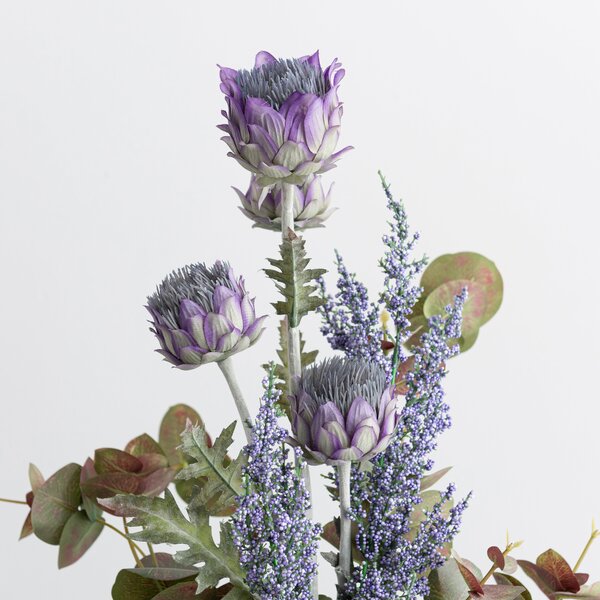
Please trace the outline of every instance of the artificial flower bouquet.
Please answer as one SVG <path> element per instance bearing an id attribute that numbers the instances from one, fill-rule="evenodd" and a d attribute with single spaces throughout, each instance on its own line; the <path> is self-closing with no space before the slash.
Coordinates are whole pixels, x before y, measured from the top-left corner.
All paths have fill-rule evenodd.
<path id="1" fill-rule="evenodd" d="M 337 291 L 327 292 L 323 269 L 310 267 L 301 230 L 323 226 L 332 212 L 330 191 L 326 192 L 321 179 L 351 148 L 337 149 L 342 115 L 338 91 L 345 72 L 337 59 L 323 70 L 318 54 L 283 61 L 263 50 L 250 70 L 219 69 L 226 105 L 221 128 L 231 156 L 251 174 L 247 192 L 237 190 L 242 212 L 257 228 L 280 232 L 279 255 L 269 260 L 264 274 L 274 282 L 279 298 L 274 304 L 282 345 L 272 363 L 262 366 L 264 391 L 258 414 L 250 414 L 234 373 L 235 356 L 259 341 L 267 318 L 256 314 L 254 299 L 228 262 L 190 264 L 171 272 L 148 298 L 147 307 L 163 359 L 179 370 L 192 370 L 214 362 L 225 376 L 240 417 L 214 439 L 193 407 L 180 403 L 166 411 L 156 439 L 143 433 L 121 448 L 100 448 L 82 464 L 69 463 L 46 480 L 35 466 L 30 467 L 31 490 L 24 500 L 4 500 L 31 507 L 21 532 L 57 546 L 59 567 L 67 567 L 81 558 L 106 528 L 121 536 L 132 552 L 131 563 L 118 573 L 112 587 L 113 600 L 315 600 L 328 598 L 318 592 L 317 556 L 320 550 L 337 577 L 337 597 L 346 600 L 381 600 L 425 598 L 432 600 L 528 600 L 532 597 L 523 581 L 523 574 L 548 598 L 600 599 L 600 584 L 590 585 L 579 569 L 596 531 L 573 566 L 551 549 L 532 562 L 512 556 L 521 543 L 507 540 L 503 549 L 493 544 L 488 550 L 489 563 L 482 571 L 451 547 L 470 497 L 455 499 L 453 484 L 434 489 L 449 469 L 434 470 L 431 456 L 440 434 L 451 425 L 442 385 L 451 357 L 474 346 L 481 327 L 495 315 L 502 301 L 503 279 L 492 261 L 472 251 L 441 256 L 430 263 L 413 255 L 418 236 L 410 233 L 403 204 L 392 196 L 388 183 L 381 179 L 390 216 L 380 266 L 384 276 L 383 289 L 373 298 L 337 253 Z M 327 487 L 340 512 L 324 525 L 314 522 L 311 494 L 311 465 L 330 465 Z M 300 330 L 303 318 L 312 312 L 321 317 L 321 331 L 335 353 L 322 360 L 306 348 Z M 246 437 L 246 446 L 237 457 L 228 454 L 235 432 Z"/>

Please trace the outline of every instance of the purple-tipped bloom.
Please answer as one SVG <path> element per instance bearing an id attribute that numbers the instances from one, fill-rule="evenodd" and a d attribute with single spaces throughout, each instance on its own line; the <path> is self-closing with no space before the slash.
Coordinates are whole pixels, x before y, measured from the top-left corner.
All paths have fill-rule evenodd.
<path id="1" fill-rule="evenodd" d="M 281 185 L 275 185 L 268 189 L 257 185 L 256 177 L 252 174 L 250 185 L 245 195 L 239 189 L 234 188 L 242 203 L 241 210 L 247 217 L 254 221 L 254 227 L 281 231 L 281 222 L 283 191 Z M 326 194 L 323 188 L 320 176 L 309 176 L 303 186 L 293 186 L 294 197 L 293 204 L 294 221 L 296 229 L 304 229 L 322 227 L 325 220 L 336 210 L 330 207 L 331 203 L 331 187 Z"/>
<path id="2" fill-rule="evenodd" d="M 336 464 L 342 461 L 366 461 L 386 449 L 395 431 L 398 422 L 397 401 L 392 387 L 386 385 L 386 375 L 383 369 L 376 364 L 337 357 L 306 369 L 300 379 L 297 395 L 291 397 L 292 426 L 295 437 L 316 463 Z"/>
<path id="3" fill-rule="evenodd" d="M 249 71 L 220 67 L 221 89 L 226 98 L 228 110 L 221 112 L 228 122 L 218 127 L 228 134 L 222 138 L 230 148 L 229 154 L 247 169 L 257 175 L 257 184 L 264 186 L 279 182 L 302 184 L 309 175 L 322 173 L 334 167 L 336 162 L 350 147 L 335 153 L 339 136 L 342 108 L 337 91 L 345 72 L 336 58 L 324 71 L 320 64 L 318 53 L 296 59 L 277 59 L 265 50 L 257 54 L 254 68 Z"/>
<path id="4" fill-rule="evenodd" d="M 254 302 L 245 290 L 243 278 L 236 278 L 228 263 L 219 261 L 209 268 L 202 264 L 193 264 L 173 272 L 164 279 L 154 294 L 148 297 L 148 309 L 153 318 L 153 331 L 160 343 L 161 349 L 157 351 L 169 362 L 181 369 L 192 369 L 209 362 L 220 361 L 247 348 L 258 340 L 263 330 L 262 324 L 267 316 L 256 317 Z"/>

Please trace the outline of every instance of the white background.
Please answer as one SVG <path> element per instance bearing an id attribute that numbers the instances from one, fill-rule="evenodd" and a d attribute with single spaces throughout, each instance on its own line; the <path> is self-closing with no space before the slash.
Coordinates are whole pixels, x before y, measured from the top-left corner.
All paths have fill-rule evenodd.
<path id="1" fill-rule="evenodd" d="M 456 0 L 349 3 L 87 1 L 0 2 L 0 273 L 1 355 L 0 496 L 19 497 L 27 491 L 26 466 L 31 459 L 47 476 L 69 461 L 83 461 L 97 446 L 122 446 L 138 432 L 156 434 L 160 418 L 170 404 L 184 401 L 197 407 L 214 433 L 236 417 L 218 368 L 210 365 L 190 373 L 172 370 L 151 351 L 157 346 L 145 324 L 144 298 L 170 269 L 194 261 L 227 258 L 244 274 L 262 312 L 271 312 L 274 288 L 261 272 L 267 256 L 276 255 L 277 235 L 250 228 L 229 185 L 246 186 L 247 174 L 230 158 L 216 128 L 222 106 L 216 64 L 251 67 L 255 51 L 265 48 L 280 56 L 304 55 L 319 47 L 324 64 L 339 55 L 348 70 L 340 92 L 345 104 L 342 142 L 357 147 L 326 179 L 335 182 L 335 202 L 340 208 L 325 228 L 306 235 L 315 265 L 330 267 L 334 245 L 376 294 L 381 280 L 376 267 L 386 215 L 376 171 L 381 167 L 405 202 L 413 226 L 422 232 L 421 250 L 431 256 L 463 250 L 476 250 L 495 260 L 505 278 L 505 303 L 472 350 L 451 363 L 447 389 L 455 424 L 441 442 L 437 466 L 454 465 L 452 476 L 462 494 L 475 490 L 456 549 L 486 568 L 485 548 L 503 544 L 506 530 L 526 542 L 518 554 L 530 559 L 552 545 L 573 563 L 588 537 L 591 518 L 600 518 L 598 438 L 599 280 L 597 275 L 600 136 L 600 3 L 590 2 Z M 0 596 L 23 599 L 46 598 L 107 600 L 116 570 L 131 563 L 125 543 L 107 531 L 80 563 L 60 573 L 56 569 L 57 549 L 32 538 L 17 544 L 24 507 L 1 505 Z M 257 365 L 274 356 L 274 318 L 261 344 L 238 357 L 239 376 L 255 409 L 262 375 Z M 313 318 L 305 320 L 309 346 L 327 350 Z M 600 576 L 600 542 L 584 564 Z M 320 519 L 329 519 L 332 509 L 322 493 L 317 502 Z M 331 593 L 334 578 L 327 571 L 321 591 Z"/>

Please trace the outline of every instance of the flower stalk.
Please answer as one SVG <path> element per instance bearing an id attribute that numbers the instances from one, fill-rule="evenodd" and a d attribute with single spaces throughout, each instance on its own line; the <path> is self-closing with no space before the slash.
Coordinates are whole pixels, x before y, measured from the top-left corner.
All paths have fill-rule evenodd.
<path id="1" fill-rule="evenodd" d="M 351 503 L 351 461 L 343 461 L 337 466 L 339 500 L 340 504 L 340 536 L 339 559 L 338 582 L 342 590 L 350 578 L 352 569 L 352 549 L 351 520 L 349 514 Z"/>
<path id="2" fill-rule="evenodd" d="M 248 443 L 252 443 L 252 421 L 249 410 L 234 372 L 233 363 L 230 358 L 218 362 L 219 367 L 225 378 L 229 387 L 237 409 L 241 420 Z"/>

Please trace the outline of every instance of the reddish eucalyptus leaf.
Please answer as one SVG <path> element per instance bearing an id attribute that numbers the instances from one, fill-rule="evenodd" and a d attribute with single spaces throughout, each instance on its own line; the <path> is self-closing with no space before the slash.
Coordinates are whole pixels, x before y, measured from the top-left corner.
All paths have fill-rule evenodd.
<path id="1" fill-rule="evenodd" d="M 23 524 L 19 538 L 21 540 L 29 536 L 33 533 L 33 528 L 31 514 L 31 510 L 27 515 L 27 516 Z"/>
<path id="2" fill-rule="evenodd" d="M 585 585 L 589 579 L 589 574 L 585 573 L 575 573 L 575 576 L 577 580 L 580 585 L 581 586 Z"/>
<path id="3" fill-rule="evenodd" d="M 62 468 L 49 478 L 37 491 L 34 497 L 32 507 L 32 523 L 35 535 L 43 541 L 49 544 L 55 545 L 59 544 L 63 529 L 72 514 L 76 512 L 81 501 L 80 478 L 81 466 L 71 463 Z"/>
<path id="4" fill-rule="evenodd" d="M 143 475 L 151 473 L 159 469 L 162 469 L 169 466 L 168 460 L 164 454 L 150 453 L 139 457 L 138 459 L 141 463 L 142 467 L 138 474 Z"/>
<path id="5" fill-rule="evenodd" d="M 197 592 L 198 586 L 195 581 L 191 581 L 177 584 L 164 590 L 155 596 L 153 600 L 198 600 Z"/>
<path id="6" fill-rule="evenodd" d="M 159 444 L 148 434 L 145 433 L 131 440 L 125 447 L 125 452 L 126 452 L 136 457 L 141 457 L 147 454 L 159 454 L 164 456 L 164 452 Z"/>
<path id="7" fill-rule="evenodd" d="M 553 574 L 546 571 L 535 564 L 525 560 L 517 560 L 518 564 L 528 577 L 529 577 L 535 582 L 538 587 L 548 598 L 552 598 L 553 593 L 558 590 L 559 584 Z"/>
<path id="8" fill-rule="evenodd" d="M 495 572 L 493 575 L 496 582 L 501 585 L 510 585 L 520 587 L 522 587 L 524 591 L 522 591 L 519 597 L 523 600 L 532 600 L 531 594 L 519 580 L 505 573 Z"/>
<path id="9" fill-rule="evenodd" d="M 465 600 L 468 596 L 468 591 L 467 586 L 459 570 L 457 561 L 453 558 L 449 558 L 442 567 L 435 569 L 430 573 L 428 578 L 430 587 L 430 593 L 427 600 Z"/>
<path id="10" fill-rule="evenodd" d="M 461 574 L 467 585 L 469 591 L 477 595 L 481 595 L 484 593 L 481 585 L 478 579 L 465 565 L 458 561 L 457 560 L 457 565 Z"/>
<path id="11" fill-rule="evenodd" d="M 187 420 L 191 421 L 193 425 L 199 425 L 204 426 L 203 422 L 199 414 L 192 408 L 184 404 L 178 404 L 171 407 L 164 416 L 160 426 L 159 439 L 159 443 L 172 466 L 181 466 L 185 461 L 185 457 L 180 449 L 181 441 L 181 434 L 186 427 Z M 212 442 L 207 434 L 207 442 L 210 447 Z"/>
<path id="12" fill-rule="evenodd" d="M 421 285 L 424 289 L 422 298 L 426 298 L 436 287 L 453 280 L 467 280 L 474 281 L 485 289 L 485 302 L 486 308 L 482 323 L 489 321 L 501 306 L 503 291 L 503 283 L 501 275 L 494 263 L 482 255 L 472 252 L 461 252 L 454 254 L 447 254 L 439 257 L 432 261 L 424 272 L 421 279 Z"/>
<path id="13" fill-rule="evenodd" d="M 141 471 L 143 465 L 139 459 L 126 452 L 113 448 L 101 448 L 95 451 L 94 464 L 96 472 L 100 475 L 112 473 L 136 473 Z"/>
<path id="14" fill-rule="evenodd" d="M 414 356 L 410 356 L 399 364 L 396 376 L 396 393 L 399 395 L 405 395 L 408 391 L 408 386 L 406 380 L 406 375 L 413 369 L 415 360 Z"/>
<path id="15" fill-rule="evenodd" d="M 525 589 L 524 587 L 517 587 L 510 585 L 483 585 L 483 594 L 478 594 L 470 593 L 470 598 L 481 600 L 513 600 L 519 597 Z"/>
<path id="16" fill-rule="evenodd" d="M 486 299 L 485 288 L 476 282 L 464 279 L 461 279 L 453 281 L 449 281 L 440 285 L 428 295 L 423 308 L 423 313 L 425 317 L 429 318 L 435 315 L 445 314 L 445 308 L 449 305 L 453 304 L 456 296 L 460 294 L 465 287 L 468 291 L 468 297 L 463 307 L 462 320 L 462 335 L 467 338 L 476 334 L 478 330 L 484 322 L 486 306 Z"/>
<path id="17" fill-rule="evenodd" d="M 576 593 L 580 591 L 580 585 L 576 577 L 571 568 L 564 558 L 558 553 L 552 549 L 550 549 L 538 556 L 536 562 L 537 566 L 547 572 L 552 574 L 558 583 L 557 591 L 562 591 Z"/>
<path id="18" fill-rule="evenodd" d="M 111 596 L 112 600 L 153 600 L 158 591 L 158 589 L 156 581 L 144 578 L 123 568 L 118 574 L 111 591 Z"/>
<path id="19" fill-rule="evenodd" d="M 141 479 L 134 474 L 128 473 L 105 473 L 92 478 L 86 481 L 81 487 L 85 495 L 94 498 L 109 498 L 118 494 L 137 494 Z"/>
<path id="20" fill-rule="evenodd" d="M 29 468 L 28 474 L 30 483 L 32 489 L 32 493 L 35 495 L 36 491 L 44 484 L 45 480 L 43 476 L 40 471 L 34 464 L 30 463 Z"/>
<path id="21" fill-rule="evenodd" d="M 176 474 L 176 469 L 172 467 L 164 467 L 153 472 L 143 477 L 139 478 L 139 481 L 136 493 L 148 496 L 156 496 L 161 494 L 169 485 L 173 480 Z"/>
<path id="22" fill-rule="evenodd" d="M 503 570 L 505 567 L 505 557 L 503 553 L 499 547 L 495 546 L 490 546 L 487 551 L 487 555 L 490 560 L 498 569 Z"/>
<path id="23" fill-rule="evenodd" d="M 72 565 L 83 556 L 96 540 L 103 530 L 103 525 L 96 521 L 91 521 L 84 512 L 75 512 L 68 520 L 62 532 L 60 539 L 58 565 L 59 569 Z"/>
<path id="24" fill-rule="evenodd" d="M 423 491 L 430 488 L 434 485 L 448 473 L 453 467 L 447 467 L 422 477 L 421 481 L 420 490 Z"/>
<path id="25" fill-rule="evenodd" d="M 88 458 L 85 462 L 82 468 L 80 478 L 80 484 L 82 491 L 82 499 L 83 507 L 91 521 L 98 519 L 102 514 L 102 510 L 92 497 L 88 496 L 85 492 L 85 483 L 91 479 L 97 476 L 92 459 Z"/>

